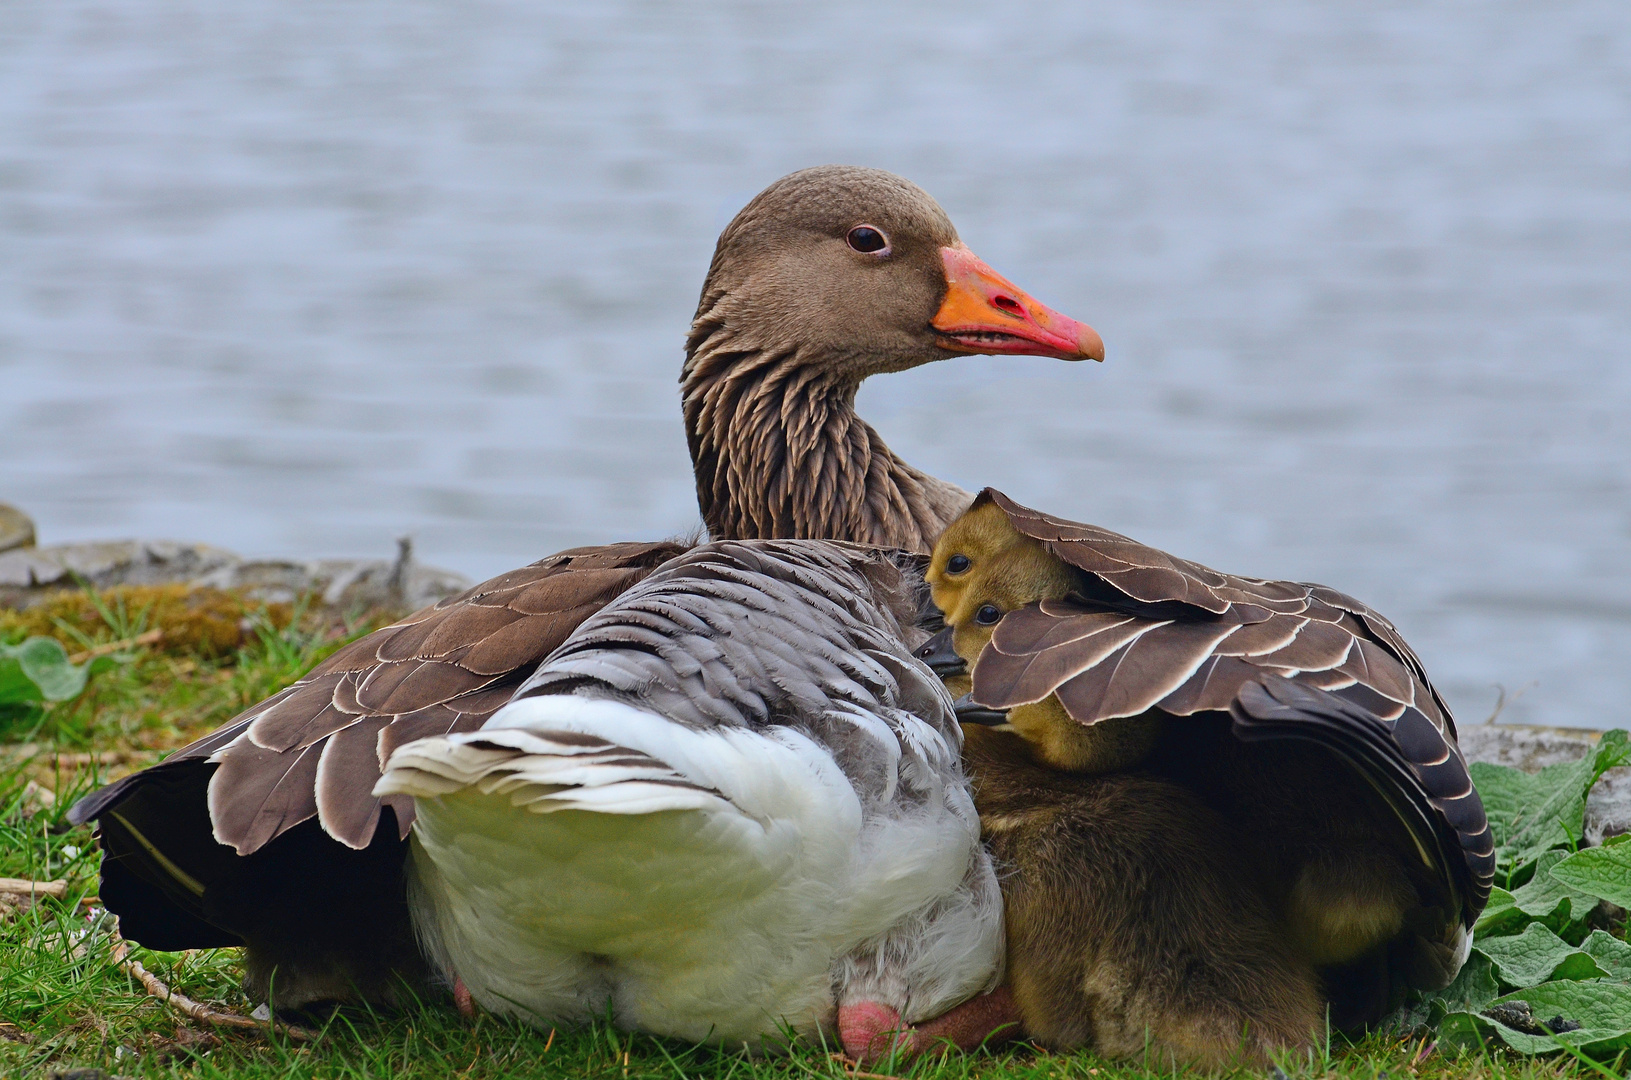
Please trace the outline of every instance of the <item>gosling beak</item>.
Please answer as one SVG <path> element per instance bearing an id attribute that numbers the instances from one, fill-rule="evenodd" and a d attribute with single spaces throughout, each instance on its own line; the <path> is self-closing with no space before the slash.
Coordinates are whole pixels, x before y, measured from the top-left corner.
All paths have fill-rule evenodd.
<path id="1" fill-rule="evenodd" d="M 1067 360 L 1104 360 L 1104 345 L 1097 331 L 1041 304 L 1003 278 L 960 242 L 941 249 L 947 282 L 947 293 L 930 325 L 941 334 L 941 347 L 964 353 L 1038 355 Z"/>
<path id="2" fill-rule="evenodd" d="M 966 674 L 967 666 L 965 662 L 952 648 L 953 634 L 952 628 L 948 627 L 931 637 L 913 655 L 927 666 L 942 680 Z"/>
<path id="3" fill-rule="evenodd" d="M 989 709 L 973 702 L 971 694 L 966 694 L 954 701 L 955 714 L 959 723 L 987 726 L 1002 726 L 1008 722 L 1007 711 Z"/>

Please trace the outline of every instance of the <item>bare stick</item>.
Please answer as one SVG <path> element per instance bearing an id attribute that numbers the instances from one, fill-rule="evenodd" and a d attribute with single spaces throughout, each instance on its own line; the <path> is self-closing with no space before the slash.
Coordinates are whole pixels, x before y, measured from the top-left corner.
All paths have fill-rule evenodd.
<path id="1" fill-rule="evenodd" d="M 13 894 L 37 897 L 46 896 L 61 899 L 66 896 L 68 884 L 66 880 L 40 881 L 12 878 L 0 878 L 0 894 Z"/>
<path id="2" fill-rule="evenodd" d="M 102 644 L 72 655 L 68 659 L 71 664 L 81 664 L 90 659 L 114 653 L 125 649 L 139 646 L 155 644 L 162 640 L 164 633 L 163 628 L 156 628 L 129 639 Z"/>
<path id="3" fill-rule="evenodd" d="M 832 1060 L 840 1064 L 846 1076 L 858 1080 L 901 1080 L 901 1078 L 892 1075 L 861 1071 L 859 1067 L 861 1063 L 854 1060 L 841 1053 L 830 1053 L 826 1055 Z"/>
<path id="4" fill-rule="evenodd" d="M 310 1029 L 275 1021 L 262 1021 L 235 1013 L 216 1010 L 193 1000 L 173 990 L 159 978 L 145 969 L 140 962 L 128 956 L 128 944 L 115 928 L 111 933 L 113 958 L 124 971 L 140 982 L 150 995 L 166 1002 L 173 1008 L 192 1019 L 222 1027 L 265 1032 L 268 1028 L 295 1040 L 310 1041 L 318 1038 L 319 1033 Z"/>

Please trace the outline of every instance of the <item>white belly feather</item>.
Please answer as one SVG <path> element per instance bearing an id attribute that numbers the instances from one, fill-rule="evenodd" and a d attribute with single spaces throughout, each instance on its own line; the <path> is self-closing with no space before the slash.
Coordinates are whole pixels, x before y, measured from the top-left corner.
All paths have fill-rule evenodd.
<path id="1" fill-rule="evenodd" d="M 990 864 L 978 846 L 976 819 L 960 785 L 916 806 L 866 806 L 825 747 L 791 729 L 691 728 L 627 703 L 555 694 L 514 701 L 478 732 L 417 741 L 395 752 L 376 791 L 416 797 L 411 893 L 416 923 L 432 957 L 487 1009 L 548 1023 L 611 1017 L 621 1026 L 689 1039 L 755 1045 L 786 1027 L 808 1034 L 830 1021 L 837 1004 L 857 997 L 888 1001 L 910 1021 L 934 1015 L 994 983 L 1001 960 L 1001 912 Z"/>

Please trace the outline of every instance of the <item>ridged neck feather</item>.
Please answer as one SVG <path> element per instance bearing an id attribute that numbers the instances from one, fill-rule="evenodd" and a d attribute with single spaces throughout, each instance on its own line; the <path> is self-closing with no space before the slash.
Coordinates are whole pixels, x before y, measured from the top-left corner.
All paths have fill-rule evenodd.
<path id="1" fill-rule="evenodd" d="M 968 492 L 914 469 L 895 455 L 853 408 L 860 379 L 846 372 L 862 368 L 856 359 L 814 355 L 797 345 L 760 347 L 701 317 L 694 327 L 681 380 L 684 415 L 703 521 L 714 539 L 835 539 L 928 552 L 941 531 L 973 500 Z"/>

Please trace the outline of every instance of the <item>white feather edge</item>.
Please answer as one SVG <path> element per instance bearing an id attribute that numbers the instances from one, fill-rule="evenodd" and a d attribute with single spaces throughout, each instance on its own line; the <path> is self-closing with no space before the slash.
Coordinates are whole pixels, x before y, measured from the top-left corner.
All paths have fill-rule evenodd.
<path id="1" fill-rule="evenodd" d="M 849 802 L 844 828 L 858 829 L 860 810 L 848 781 L 823 748 L 792 729 L 688 728 L 660 715 L 623 702 L 566 695 L 550 695 L 509 703 L 477 731 L 417 740 L 395 750 L 373 792 L 377 796 L 400 793 L 419 798 L 439 798 L 474 786 L 484 794 L 509 794 L 511 803 L 538 814 L 573 808 L 603 813 L 643 814 L 669 810 L 733 808 L 760 821 L 799 816 L 815 807 L 793 805 L 799 794 L 812 795 L 812 779 L 830 813 L 833 799 Z M 610 764 L 595 758 L 630 756 L 551 738 L 561 732 L 589 735 L 653 759 L 647 764 Z"/>

